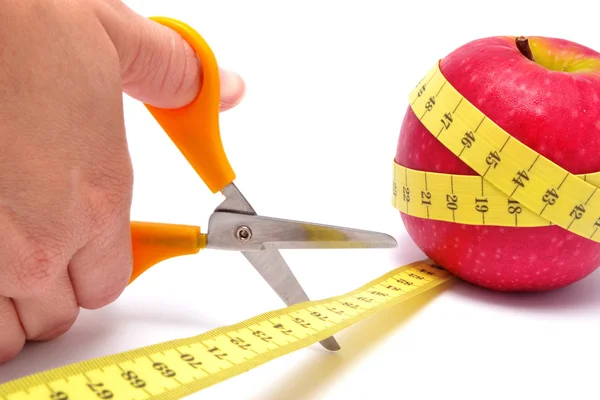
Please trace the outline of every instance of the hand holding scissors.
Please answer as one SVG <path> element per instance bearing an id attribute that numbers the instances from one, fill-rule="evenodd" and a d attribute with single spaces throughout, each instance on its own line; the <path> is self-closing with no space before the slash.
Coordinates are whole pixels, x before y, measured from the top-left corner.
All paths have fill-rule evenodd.
<path id="1" fill-rule="evenodd" d="M 200 35 L 187 25 L 177 20 L 162 17 L 151 19 L 176 31 L 190 44 L 199 57 L 202 67 L 202 84 L 199 95 L 191 104 L 178 109 L 162 109 L 145 105 L 206 185 L 214 193 L 220 192 L 225 198 L 212 214 L 209 220 L 207 233 L 201 233 L 200 227 L 195 226 L 131 221 L 134 264 L 131 281 L 157 263 L 173 257 L 198 253 L 202 249 L 240 251 L 287 306 L 310 300 L 280 253 L 279 249 L 352 248 L 384 248 L 396 246 L 396 241 L 390 236 L 383 233 L 261 216 L 256 213 L 234 182 L 236 176 L 228 160 L 222 145 L 219 127 L 219 76 L 217 63 L 210 48 Z M 331 337 L 320 342 L 328 350 L 339 350 L 339 344 Z"/>

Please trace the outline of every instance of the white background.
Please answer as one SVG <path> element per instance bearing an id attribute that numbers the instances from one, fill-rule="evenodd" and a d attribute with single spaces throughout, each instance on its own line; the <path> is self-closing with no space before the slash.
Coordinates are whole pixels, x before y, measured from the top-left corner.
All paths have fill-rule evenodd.
<path id="1" fill-rule="evenodd" d="M 393 234 L 400 246 L 391 250 L 286 251 L 282 253 L 313 300 L 344 293 L 400 265 L 424 258 L 404 232 L 398 213 L 391 206 L 391 165 L 409 91 L 436 60 L 471 39 L 498 34 L 555 36 L 570 39 L 600 50 L 597 13 L 583 3 L 542 1 L 315 1 L 292 2 L 257 0 L 249 1 L 131 0 L 126 3 L 144 16 L 161 15 L 180 19 L 194 26 L 208 41 L 222 66 L 237 70 L 248 83 L 247 97 L 238 108 L 221 115 L 223 142 L 238 176 L 237 183 L 258 212 L 274 216 L 378 230 Z M 463 399 L 597 398 L 597 362 L 600 351 L 600 272 L 564 290 L 534 295 L 513 295 L 493 293 L 461 283 L 447 290 L 430 293 L 378 315 L 337 335 L 343 351 L 331 355 L 316 345 L 281 358 L 191 396 L 202 399 L 309 399 L 384 398 L 437 399 L 452 396 Z M 27 346 L 19 358 L 0 368 L 0 382 L 81 360 L 182 337 L 191 336 L 283 306 L 281 302 L 240 254 L 208 251 L 159 264 L 129 287 L 117 302 L 99 311 L 84 311 L 72 331 L 52 342 Z M 206 225 L 209 213 L 223 198 L 208 191 L 142 105 L 126 97 L 126 120 L 136 179 L 132 215 L 133 219 Z"/>

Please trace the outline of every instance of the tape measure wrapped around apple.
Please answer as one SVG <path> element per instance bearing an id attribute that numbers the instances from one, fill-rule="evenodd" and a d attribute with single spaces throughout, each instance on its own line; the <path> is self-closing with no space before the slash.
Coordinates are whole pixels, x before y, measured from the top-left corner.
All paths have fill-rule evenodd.
<path id="1" fill-rule="evenodd" d="M 490 289 L 504 291 L 539 291 L 563 287 L 582 279 L 594 271 L 600 260 L 600 184 L 600 53 L 580 44 L 562 39 L 543 37 L 491 37 L 472 41 L 458 48 L 437 63 L 419 83 L 410 95 L 410 104 L 403 120 L 394 162 L 394 203 L 412 240 L 430 258 L 464 280 Z"/>

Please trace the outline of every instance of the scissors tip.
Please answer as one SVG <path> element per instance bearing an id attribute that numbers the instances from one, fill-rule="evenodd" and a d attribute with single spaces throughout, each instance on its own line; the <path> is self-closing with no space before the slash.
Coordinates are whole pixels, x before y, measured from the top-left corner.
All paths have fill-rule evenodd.
<path id="1" fill-rule="evenodd" d="M 333 336 L 330 337 L 325 339 L 319 342 L 326 349 L 330 351 L 339 351 L 341 348 L 339 344 Z"/>

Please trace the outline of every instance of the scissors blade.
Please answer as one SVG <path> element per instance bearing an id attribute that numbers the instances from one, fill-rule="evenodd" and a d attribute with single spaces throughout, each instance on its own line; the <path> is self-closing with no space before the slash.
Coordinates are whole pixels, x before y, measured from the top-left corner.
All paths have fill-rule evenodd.
<path id="1" fill-rule="evenodd" d="M 262 216 L 241 214 L 230 212 L 219 211 L 212 215 L 209 224 L 209 237 L 207 247 L 215 249 L 249 251 L 269 248 L 282 249 L 321 249 L 354 248 L 392 248 L 397 246 L 396 240 L 391 236 L 380 232 L 306 222 L 274 218 Z M 231 233 L 244 226 L 248 234 L 246 240 L 241 241 Z"/>
<path id="2" fill-rule="evenodd" d="M 282 256 L 277 249 L 265 249 L 258 251 L 242 251 L 242 253 L 250 263 L 283 301 L 288 306 L 309 300 L 307 295 Z M 234 183 L 231 183 L 221 190 L 226 199 L 218 206 L 209 223 L 209 241 L 211 237 L 211 228 L 215 233 L 215 237 L 222 237 L 225 241 L 234 240 L 238 243 L 244 243 L 234 236 L 240 226 L 238 222 L 228 228 L 212 218 L 217 215 L 257 216 L 255 211 Z M 341 348 L 332 335 L 320 342 L 323 347 L 331 351 L 336 351 Z M 236 246 L 235 250 L 240 250 Z"/>
<path id="3" fill-rule="evenodd" d="M 261 251 L 242 251 L 242 253 L 277 294 L 284 302 L 288 306 L 299 303 L 309 301 L 308 297 L 278 250 L 274 249 L 266 249 Z M 319 342 L 323 347 L 331 351 L 338 351 L 340 347 L 335 338 L 329 337 Z"/>

